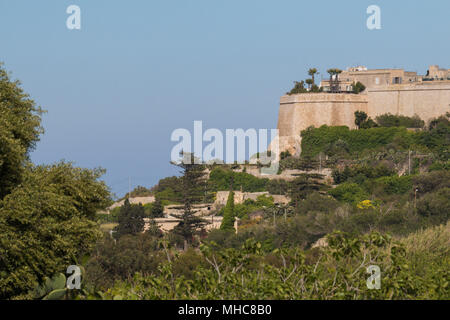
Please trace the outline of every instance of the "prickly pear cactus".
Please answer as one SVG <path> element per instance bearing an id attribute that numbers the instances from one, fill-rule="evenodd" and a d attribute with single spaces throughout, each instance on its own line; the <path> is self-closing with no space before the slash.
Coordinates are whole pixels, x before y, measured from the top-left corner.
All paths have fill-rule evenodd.
<path id="1" fill-rule="evenodd" d="M 67 291 L 66 284 L 66 278 L 64 274 L 59 273 L 50 278 L 46 277 L 43 284 L 37 285 L 35 289 L 33 290 L 32 294 L 34 299 L 51 300 L 57 300 L 62 299 L 65 295 Z"/>

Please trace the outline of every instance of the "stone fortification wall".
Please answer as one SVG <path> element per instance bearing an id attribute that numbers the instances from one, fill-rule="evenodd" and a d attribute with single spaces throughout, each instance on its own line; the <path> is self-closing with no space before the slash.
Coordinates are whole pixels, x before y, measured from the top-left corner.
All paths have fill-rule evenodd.
<path id="1" fill-rule="evenodd" d="M 367 112 L 368 108 L 368 96 L 364 94 L 357 95 L 347 94 L 314 93 L 310 94 L 286 95 L 281 98 L 280 105 L 278 122 L 280 151 L 288 150 L 292 155 L 298 155 L 300 150 L 300 132 L 305 129 L 311 126 L 319 127 L 325 124 L 330 126 L 345 125 L 354 129 L 354 112 L 359 110 Z"/>
<path id="2" fill-rule="evenodd" d="M 428 82 L 375 86 L 358 95 L 348 94 L 313 93 L 309 94 L 286 95 L 281 97 L 278 122 L 279 136 L 279 152 L 287 150 L 294 155 L 299 155 L 301 142 L 300 132 L 310 126 L 319 127 L 323 125 L 336 126 L 344 125 L 354 129 L 354 111 L 363 111 L 373 118 L 379 115 L 389 113 L 399 115 L 412 116 L 417 115 L 426 121 L 444 114 L 450 111 L 450 81 L 432 81 Z"/>
<path id="3" fill-rule="evenodd" d="M 450 111 L 450 81 L 434 81 L 432 82 L 425 82 L 418 84 L 407 84 L 383 86 L 373 88 L 368 91 L 368 115 L 374 118 L 378 115 L 388 113 L 409 116 L 417 115 L 422 119 L 426 121 L 444 114 Z"/>

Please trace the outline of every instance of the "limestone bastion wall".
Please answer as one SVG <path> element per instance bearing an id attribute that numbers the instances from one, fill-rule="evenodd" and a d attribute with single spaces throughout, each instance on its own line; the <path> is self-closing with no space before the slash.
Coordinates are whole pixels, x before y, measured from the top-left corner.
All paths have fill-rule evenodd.
<path id="1" fill-rule="evenodd" d="M 407 116 L 412 116 L 417 115 L 423 120 L 428 121 L 433 118 L 440 116 L 450 111 L 450 81 L 434 81 L 430 82 L 425 82 L 418 84 L 411 84 L 393 85 L 371 88 L 368 92 L 369 103 L 368 108 L 368 115 L 374 118 L 378 115 L 388 113 Z"/>
<path id="2" fill-rule="evenodd" d="M 450 81 L 434 81 L 415 84 L 405 84 L 378 86 L 368 89 L 363 93 L 358 95 L 352 94 L 313 93 L 309 94 L 286 95 L 281 97 L 278 122 L 279 136 L 279 152 L 288 150 L 291 154 L 299 156 L 301 149 L 301 141 L 300 132 L 310 126 L 319 127 L 323 125 L 336 126 L 347 126 L 351 129 L 355 129 L 354 116 L 354 111 L 363 111 L 373 118 L 379 115 L 389 113 L 397 115 L 413 116 L 417 115 L 422 119 L 426 121 L 444 114 L 450 111 Z M 270 149 L 276 150 L 271 145 Z"/>
<path id="3" fill-rule="evenodd" d="M 292 155 L 299 155 L 300 151 L 300 132 L 310 126 L 319 127 L 325 124 L 331 126 L 345 125 L 351 128 L 355 128 L 354 119 L 354 112 L 358 110 L 368 112 L 368 99 L 367 95 L 316 93 L 309 94 L 287 95 L 281 97 L 278 122 L 279 136 L 279 150 L 282 151 L 288 150 Z"/>

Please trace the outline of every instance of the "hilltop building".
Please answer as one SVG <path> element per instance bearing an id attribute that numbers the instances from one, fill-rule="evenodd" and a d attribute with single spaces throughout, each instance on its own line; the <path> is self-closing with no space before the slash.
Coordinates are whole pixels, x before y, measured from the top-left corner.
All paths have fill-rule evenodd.
<path id="1" fill-rule="evenodd" d="M 298 156 L 301 151 L 301 141 L 300 132 L 310 126 L 319 127 L 323 125 L 336 126 L 347 126 L 352 129 L 356 127 L 354 121 L 354 111 L 365 111 L 372 119 L 379 115 L 389 113 L 396 115 L 412 116 L 417 115 L 426 121 L 444 114 L 450 111 L 450 69 L 442 69 L 435 65 L 430 67 L 426 75 L 419 75 L 415 72 L 411 72 L 400 69 L 368 69 L 362 66 L 347 69 L 332 79 L 334 85 L 338 82 L 337 93 L 330 93 L 330 80 L 322 80 L 320 85 L 324 91 L 320 93 L 306 93 L 281 96 L 278 121 L 279 137 L 279 151 L 288 151 L 292 154 Z M 353 84 L 360 82 L 365 85 L 366 90 L 359 94 L 353 94 Z"/>

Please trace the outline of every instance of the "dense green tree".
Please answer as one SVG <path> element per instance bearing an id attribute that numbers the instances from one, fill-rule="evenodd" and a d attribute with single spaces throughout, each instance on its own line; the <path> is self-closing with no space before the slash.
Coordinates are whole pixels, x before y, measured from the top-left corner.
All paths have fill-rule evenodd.
<path id="1" fill-rule="evenodd" d="M 164 217 L 164 207 L 161 200 L 159 196 L 156 196 L 155 198 L 155 202 L 153 203 L 151 211 L 151 215 L 153 218 L 157 218 Z"/>
<path id="2" fill-rule="evenodd" d="M 150 217 L 148 221 L 148 225 L 146 229 L 145 233 L 151 235 L 151 236 L 160 237 L 164 234 L 163 233 L 160 228 L 158 224 L 154 218 L 152 217 Z"/>
<path id="3" fill-rule="evenodd" d="M 355 117 L 355 123 L 358 129 L 360 129 L 362 124 L 366 121 L 368 117 L 367 113 L 366 113 L 362 111 L 357 111 L 354 113 Z"/>
<path id="4" fill-rule="evenodd" d="M 292 156 L 290 152 L 288 151 L 284 151 L 280 153 L 280 160 L 283 160 L 284 159 Z"/>
<path id="5" fill-rule="evenodd" d="M 387 128 L 380 127 L 363 130 L 351 130 L 345 126 L 340 126 L 330 127 L 325 125 L 318 128 L 311 127 L 301 132 L 302 140 L 301 145 L 302 157 L 313 157 L 324 151 L 328 148 L 327 155 L 331 156 L 335 155 L 335 152 L 341 156 L 348 152 L 347 156 L 354 155 L 364 150 L 380 148 L 390 145 L 391 148 L 395 148 L 399 150 L 406 150 L 415 144 L 420 144 L 426 146 L 421 140 L 425 140 L 424 133 L 418 133 L 410 132 L 405 128 L 401 127 L 399 128 L 395 127 Z M 441 149 L 444 156 L 445 144 L 445 137 L 439 134 L 439 140 L 441 143 Z M 338 144 L 336 143 L 341 140 L 341 146 L 335 148 L 334 144 Z"/>
<path id="6" fill-rule="evenodd" d="M 361 122 L 360 129 L 368 129 L 378 127 L 378 125 L 374 120 L 369 117 L 367 120 L 362 123 Z"/>
<path id="7" fill-rule="evenodd" d="M 29 165 L 24 168 L 21 184 L 0 201 L 0 299 L 5 299 L 24 294 L 34 287 L 37 282 L 41 282 L 45 276 L 50 276 L 58 272 L 64 272 L 69 265 L 74 264 L 83 255 L 89 252 L 101 234 L 95 221 L 97 211 L 105 208 L 109 202 L 109 191 L 105 184 L 98 180 L 104 171 L 99 169 L 93 170 L 77 168 L 68 163 L 59 163 L 51 166 L 35 166 Z"/>
<path id="8" fill-rule="evenodd" d="M 230 231 L 234 230 L 235 217 L 234 206 L 235 208 L 234 201 L 234 192 L 230 191 L 224 211 L 222 223 L 220 228 L 223 230 L 227 230 Z"/>
<path id="9" fill-rule="evenodd" d="M 287 93 L 289 95 L 305 93 L 308 91 L 305 88 L 305 82 L 303 80 L 299 82 L 295 81 L 294 83 L 294 87 L 291 91 Z"/>
<path id="10" fill-rule="evenodd" d="M 419 132 L 416 136 L 416 143 L 424 145 L 431 150 L 436 153 L 441 160 L 447 161 L 450 157 L 450 113 L 431 120 L 427 131 Z"/>
<path id="11" fill-rule="evenodd" d="M 144 197 L 151 196 L 152 194 L 151 190 L 148 189 L 142 186 L 137 186 L 130 192 L 132 193 L 128 193 L 124 196 L 127 198 L 142 197 Z"/>
<path id="12" fill-rule="evenodd" d="M 280 170 L 293 169 L 301 170 L 303 171 L 307 171 L 315 169 L 318 169 L 320 164 L 319 161 L 308 155 L 299 158 L 290 156 L 283 159 L 280 159 L 279 166 L 280 164 Z"/>
<path id="13" fill-rule="evenodd" d="M 116 234 L 115 234 L 118 238 L 124 235 L 129 234 L 137 234 L 143 232 L 145 223 L 144 221 L 145 213 L 145 209 L 141 204 L 135 205 L 130 204 L 128 197 L 124 203 L 120 210 L 118 217 L 118 226 L 115 228 Z"/>
<path id="14" fill-rule="evenodd" d="M 163 200 L 174 202 L 180 201 L 182 198 L 182 194 L 180 177 L 173 176 L 161 179 L 156 186 L 154 186 L 151 190 L 154 194 L 156 196 Z"/>
<path id="15" fill-rule="evenodd" d="M 422 128 L 425 126 L 425 122 L 416 115 L 417 116 L 410 117 L 399 115 L 394 115 L 387 113 L 389 114 L 386 114 L 380 115 L 376 117 L 376 121 L 379 126 L 386 127 L 399 127 L 401 126 L 409 128 Z"/>
<path id="16" fill-rule="evenodd" d="M 234 172 L 233 170 L 221 167 L 214 167 L 210 173 L 210 177 L 208 181 L 208 190 L 212 192 L 226 190 L 232 185 L 234 191 L 255 192 L 260 192 L 266 190 L 266 186 L 270 179 L 264 178 L 258 178 L 248 173 L 242 172 Z"/>
<path id="17" fill-rule="evenodd" d="M 284 195 L 288 193 L 288 189 L 289 189 L 288 185 L 288 181 L 281 179 L 271 179 L 267 185 L 267 190 L 270 194 L 279 195 Z"/>
<path id="18" fill-rule="evenodd" d="M 182 161 L 175 163 L 171 163 L 179 167 L 182 174 L 181 180 L 182 194 L 182 199 L 180 199 L 184 206 L 184 210 L 183 214 L 173 215 L 182 221 L 174 228 L 173 232 L 183 237 L 184 241 L 184 250 L 188 250 L 189 243 L 193 241 L 193 236 L 206 225 L 206 221 L 203 219 L 195 215 L 195 212 L 191 209 L 194 203 L 202 201 L 206 186 L 205 169 L 205 165 L 200 163 L 194 156 L 192 153 L 182 153 Z"/>
<path id="19" fill-rule="evenodd" d="M 288 193 L 292 201 L 297 212 L 299 211 L 300 205 L 301 200 L 304 200 L 309 194 L 313 192 L 322 190 L 325 186 L 323 184 L 317 181 L 317 177 L 314 175 L 305 174 L 298 177 L 289 183 L 289 189 Z"/>
<path id="20" fill-rule="evenodd" d="M 354 113 L 355 117 L 355 123 L 358 129 L 368 129 L 373 128 L 378 126 L 378 125 L 374 120 L 369 117 L 368 116 L 365 112 L 361 111 L 357 111 Z"/>
<path id="21" fill-rule="evenodd" d="M 417 192 L 419 197 L 427 193 L 435 191 L 444 188 L 450 188 L 450 171 L 446 170 L 441 171 L 434 171 L 430 173 L 423 174 L 413 177 L 413 185 L 417 188 L 418 192 Z"/>
<path id="22" fill-rule="evenodd" d="M 317 211 L 320 212 L 332 212 L 339 207 L 340 203 L 333 198 L 329 196 L 321 194 L 317 192 L 313 192 L 306 196 L 306 197 L 301 203 L 299 210 L 299 214 L 306 214 L 309 212 Z"/>
<path id="23" fill-rule="evenodd" d="M 340 201 L 355 204 L 361 201 L 368 199 L 369 195 L 367 193 L 362 187 L 355 183 L 347 183 L 342 184 L 331 190 L 329 192 L 333 197 Z"/>
<path id="24" fill-rule="evenodd" d="M 158 265 L 164 258 L 164 253 L 159 250 L 159 238 L 149 233 L 141 233 L 134 235 L 125 235 L 114 241 L 110 236 L 105 234 L 103 238 L 97 243 L 86 265 L 86 280 L 88 284 L 97 288 L 101 288 L 106 289 L 110 286 L 117 280 L 127 280 L 131 278 L 135 272 L 139 272 L 145 275 L 149 275 L 156 272 Z"/>
<path id="25" fill-rule="evenodd" d="M 315 75 L 319 73 L 318 72 L 316 68 L 312 68 L 308 70 L 308 74 L 312 77 L 309 79 L 303 80 L 299 82 L 297 81 L 294 82 L 294 87 L 291 91 L 286 94 L 290 95 L 295 94 L 299 94 L 311 92 L 315 93 L 320 92 L 322 92 L 322 88 L 319 88 L 315 83 Z M 306 83 L 308 85 L 308 89 L 304 88 Z"/>
<path id="26" fill-rule="evenodd" d="M 358 94 L 362 92 L 366 89 L 365 85 L 358 81 L 359 82 L 354 83 L 352 87 L 353 87 L 353 93 Z"/>
<path id="27" fill-rule="evenodd" d="M 37 107 L 34 101 L 30 99 L 29 95 L 24 92 L 19 81 L 12 81 L 0 63 L 0 200 L 22 181 L 21 180 L 25 163 L 28 159 L 29 152 L 33 150 L 43 130 L 40 124 L 42 111 L 40 107 Z"/>
<path id="28" fill-rule="evenodd" d="M 351 180 L 350 181 L 354 182 L 361 183 L 368 179 L 377 178 L 395 175 L 396 171 L 390 168 L 383 164 L 375 165 L 371 165 L 365 164 L 361 165 L 357 164 L 352 166 L 345 166 L 345 170 L 339 170 L 337 169 L 333 170 L 332 175 L 335 183 L 338 184 Z M 362 179 L 362 182 L 357 180 Z"/>
<path id="29" fill-rule="evenodd" d="M 445 223 L 449 220 L 450 216 L 450 188 L 447 187 L 439 190 L 436 192 L 427 194 L 420 199 L 417 204 L 417 211 L 420 215 L 430 218 L 427 220 L 431 220 L 432 224 L 438 224 Z"/>
<path id="30" fill-rule="evenodd" d="M 448 127 L 450 124 L 450 112 L 447 112 L 446 114 L 439 117 L 431 120 L 429 124 L 429 130 L 431 131 L 440 127 L 443 128 Z"/>

